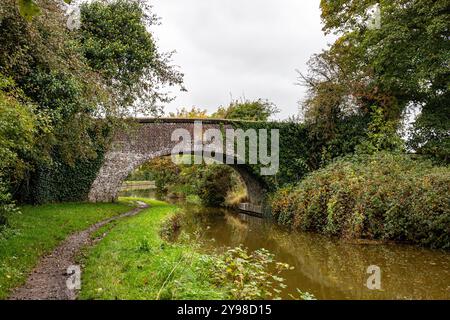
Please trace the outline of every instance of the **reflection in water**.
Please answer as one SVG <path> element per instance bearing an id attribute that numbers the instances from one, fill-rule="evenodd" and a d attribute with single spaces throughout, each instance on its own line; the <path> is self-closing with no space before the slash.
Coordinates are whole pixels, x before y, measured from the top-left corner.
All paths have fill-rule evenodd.
<path id="1" fill-rule="evenodd" d="M 405 245 L 391 244 L 353 244 L 315 234 L 290 232 L 279 227 L 269 221 L 225 209 L 211 209 L 185 205 L 186 216 L 185 231 L 190 232 L 200 231 L 202 239 L 215 241 L 205 241 L 205 246 L 216 248 L 231 247 L 242 245 L 252 250 L 264 248 L 274 253 L 278 261 L 285 262 L 295 267 L 293 271 L 286 271 L 283 275 L 288 286 L 283 295 L 287 299 L 290 292 L 295 295 L 296 288 L 312 293 L 319 299 L 450 299 L 450 253 Z M 369 265 L 378 265 L 381 269 L 381 290 L 369 290 L 366 286 L 368 275 L 366 271 Z"/>
<path id="2" fill-rule="evenodd" d="M 135 188 L 128 186 L 128 188 L 119 192 L 119 196 L 122 197 L 129 197 L 148 198 L 157 199 L 158 197 L 157 196 L 156 189 L 143 189 Z"/>

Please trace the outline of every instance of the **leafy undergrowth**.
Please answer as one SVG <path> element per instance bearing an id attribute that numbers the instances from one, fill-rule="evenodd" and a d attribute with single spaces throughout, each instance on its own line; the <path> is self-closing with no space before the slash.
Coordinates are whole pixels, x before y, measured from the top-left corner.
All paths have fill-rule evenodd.
<path id="1" fill-rule="evenodd" d="M 280 293 L 287 287 L 284 283 L 284 279 L 280 275 L 282 272 L 291 268 L 288 264 L 275 261 L 274 255 L 265 249 L 260 249 L 250 253 L 246 248 L 238 247 L 234 248 L 230 248 L 223 253 L 211 256 L 210 261 L 212 267 L 211 278 L 213 282 L 228 289 L 228 298 L 233 299 L 247 300 L 254 299 L 281 299 Z"/>
<path id="2" fill-rule="evenodd" d="M 349 238 L 376 239 L 406 242 L 437 248 L 450 249 L 450 167 L 437 167 L 424 160 L 414 160 L 409 155 L 390 153 L 380 153 L 375 155 L 337 161 L 330 165 L 309 175 L 297 185 L 278 190 L 272 201 L 272 213 L 279 223 L 291 226 L 296 229 L 319 232 L 324 234 Z"/>
<path id="3" fill-rule="evenodd" d="M 291 267 L 286 264 L 276 262 L 272 254 L 262 249 L 251 253 L 241 247 L 230 249 L 222 253 L 204 254 L 199 248 L 199 240 L 181 232 L 174 242 L 173 232 L 179 232 L 181 220 L 178 207 L 154 200 L 139 199 L 150 204 L 150 207 L 137 216 L 119 222 L 99 244 L 89 250 L 84 261 L 85 266 L 82 278 L 82 288 L 79 299 L 229 299 L 249 299 L 276 298 L 284 285 L 279 273 Z"/>
<path id="4" fill-rule="evenodd" d="M 42 256 L 50 252 L 63 240 L 71 234 L 85 229 L 97 222 L 126 212 L 132 209 L 129 204 L 124 203 L 108 204 L 66 203 L 62 204 L 52 204 L 36 206 L 25 206 L 21 208 L 21 213 L 9 216 L 9 226 L 0 232 L 0 299 L 6 298 L 11 289 L 23 283 L 34 266 Z"/>

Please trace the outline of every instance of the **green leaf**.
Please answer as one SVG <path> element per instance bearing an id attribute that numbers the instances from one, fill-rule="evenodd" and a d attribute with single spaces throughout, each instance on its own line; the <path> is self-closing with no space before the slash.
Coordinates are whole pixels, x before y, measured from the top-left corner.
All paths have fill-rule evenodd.
<path id="1" fill-rule="evenodd" d="M 32 0 L 18 0 L 19 11 L 20 13 L 26 20 L 31 21 L 33 17 L 39 14 L 40 13 L 40 9 L 36 3 Z"/>

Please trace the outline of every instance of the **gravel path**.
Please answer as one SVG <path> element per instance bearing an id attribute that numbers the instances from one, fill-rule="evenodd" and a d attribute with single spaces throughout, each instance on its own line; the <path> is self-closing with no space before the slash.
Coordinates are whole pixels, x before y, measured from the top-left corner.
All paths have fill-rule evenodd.
<path id="1" fill-rule="evenodd" d="M 133 210 L 118 216 L 107 219 L 97 223 L 85 230 L 77 233 L 70 236 L 50 254 L 42 258 L 30 275 L 25 284 L 13 291 L 9 298 L 11 300 L 76 300 L 78 290 L 69 290 L 66 283 L 69 276 L 67 272 L 68 267 L 76 264 L 75 259 L 77 255 L 83 247 L 91 245 L 95 242 L 91 239 L 91 235 L 100 228 L 115 220 L 136 215 L 149 206 L 142 202 L 138 202 L 138 207 Z"/>

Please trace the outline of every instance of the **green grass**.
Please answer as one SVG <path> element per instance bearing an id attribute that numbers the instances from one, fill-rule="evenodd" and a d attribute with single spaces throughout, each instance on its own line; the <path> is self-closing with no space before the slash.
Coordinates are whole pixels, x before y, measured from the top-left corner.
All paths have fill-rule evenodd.
<path id="1" fill-rule="evenodd" d="M 121 203 L 107 204 L 68 203 L 62 204 L 53 204 L 37 206 L 25 206 L 21 208 L 22 213 L 13 215 L 9 219 L 10 227 L 0 233 L 0 299 L 6 299 L 11 289 L 22 284 L 26 279 L 28 274 L 37 263 L 40 257 L 50 252 L 63 240 L 69 235 L 75 232 L 80 231 L 101 220 L 126 212 L 130 210 L 130 204 Z"/>
<path id="2" fill-rule="evenodd" d="M 144 180 L 146 181 L 142 180 L 138 180 L 140 181 L 124 181 L 124 184 L 127 185 L 154 185 L 154 181 L 148 180 L 150 181 Z"/>
<path id="3" fill-rule="evenodd" d="M 196 252 L 193 245 L 178 243 L 171 244 L 163 241 L 159 235 L 161 224 L 178 210 L 176 206 L 155 200 L 139 199 L 150 204 L 149 208 L 134 217 L 118 222 L 117 226 L 111 230 L 103 240 L 86 252 L 87 256 L 83 262 L 85 266 L 82 276 L 82 288 L 79 299 L 221 299 L 225 297 L 224 289 L 218 288 L 211 284 L 210 277 L 210 267 L 207 257 Z"/>

